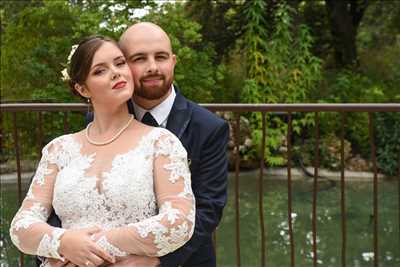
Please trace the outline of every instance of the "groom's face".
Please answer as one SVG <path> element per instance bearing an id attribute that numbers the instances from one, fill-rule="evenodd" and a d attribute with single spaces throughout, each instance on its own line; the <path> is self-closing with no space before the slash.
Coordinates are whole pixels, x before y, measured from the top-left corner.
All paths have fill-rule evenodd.
<path id="1" fill-rule="evenodd" d="M 145 31 L 140 31 L 130 35 L 127 41 L 124 45 L 124 52 L 127 57 L 129 66 L 131 70 L 134 82 L 134 94 L 148 100 L 155 100 L 163 98 L 169 91 L 174 77 L 174 69 L 176 61 L 175 55 L 172 52 L 169 39 L 163 32 L 155 31 L 151 32 Z"/>

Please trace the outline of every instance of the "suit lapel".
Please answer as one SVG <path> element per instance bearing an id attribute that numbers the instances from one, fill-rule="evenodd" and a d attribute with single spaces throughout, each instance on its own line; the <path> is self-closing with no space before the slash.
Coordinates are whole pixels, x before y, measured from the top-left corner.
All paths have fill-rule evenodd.
<path id="1" fill-rule="evenodd" d="M 181 138 L 190 121 L 192 110 L 188 104 L 188 101 L 181 95 L 176 86 L 174 86 L 176 91 L 176 98 L 175 98 L 173 106 L 169 115 L 166 128 L 176 135 L 179 139 Z"/>

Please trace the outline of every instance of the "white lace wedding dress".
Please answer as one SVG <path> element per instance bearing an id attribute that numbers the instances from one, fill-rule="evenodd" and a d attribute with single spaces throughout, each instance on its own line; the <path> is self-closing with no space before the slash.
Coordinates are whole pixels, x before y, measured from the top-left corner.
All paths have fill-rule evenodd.
<path id="1" fill-rule="evenodd" d="M 193 235 L 195 215 L 195 207 L 186 152 L 178 139 L 167 130 L 160 128 L 153 128 L 147 132 L 133 145 L 116 143 L 111 146 L 96 147 L 77 138 L 77 134 L 64 135 L 55 139 L 43 148 L 41 160 L 27 195 L 11 224 L 10 235 L 13 242 L 24 253 L 64 260 L 59 253 L 60 238 L 67 229 L 76 229 L 97 226 L 106 230 L 97 243 L 114 256 L 124 256 L 129 254 L 161 256 L 171 252 L 184 244 Z M 53 227 L 45 223 L 53 207 L 62 222 L 62 228 Z"/>

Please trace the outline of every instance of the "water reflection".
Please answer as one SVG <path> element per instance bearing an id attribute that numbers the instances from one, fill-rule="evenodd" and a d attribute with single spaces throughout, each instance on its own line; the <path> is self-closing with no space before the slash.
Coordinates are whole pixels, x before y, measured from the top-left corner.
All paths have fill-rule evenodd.
<path id="1" fill-rule="evenodd" d="M 361 266 L 370 265 L 373 260 L 373 232 L 373 184 L 369 182 L 347 182 L 346 187 L 347 235 L 347 266 Z M 283 180 L 272 180 L 265 177 L 264 182 L 264 210 L 266 230 L 266 266 L 290 266 L 290 244 L 288 231 L 287 210 L 287 182 Z M 341 265 L 341 251 L 342 245 L 341 232 L 340 192 L 339 183 L 333 188 L 326 182 L 322 182 L 319 187 L 324 189 L 318 192 L 317 201 L 317 261 L 321 266 L 334 267 Z M 260 266 L 260 246 L 261 239 L 259 221 L 257 177 L 257 172 L 241 174 L 240 179 L 240 220 L 241 262 L 242 266 Z M 396 181 L 379 182 L 379 197 L 378 201 L 379 209 L 379 258 L 380 266 L 399 266 L 400 260 L 399 229 L 398 214 L 399 210 L 397 185 Z M 294 181 L 292 185 L 292 221 L 294 236 L 296 266 L 312 266 L 313 257 L 312 246 L 312 180 Z M 234 183 L 233 175 L 230 179 L 229 201 L 220 226 L 217 232 L 217 240 L 218 266 L 236 266 L 235 240 Z"/>

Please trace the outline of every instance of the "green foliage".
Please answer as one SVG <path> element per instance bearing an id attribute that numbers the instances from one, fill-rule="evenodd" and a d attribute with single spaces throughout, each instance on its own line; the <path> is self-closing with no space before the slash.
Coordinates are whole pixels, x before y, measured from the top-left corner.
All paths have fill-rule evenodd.
<path id="1" fill-rule="evenodd" d="M 319 162 L 320 166 L 326 168 L 334 170 L 340 170 L 341 164 L 341 145 L 340 138 L 333 133 L 328 133 L 321 137 L 319 144 Z M 315 137 L 307 139 L 304 143 L 295 145 L 295 153 L 299 155 L 305 166 L 314 166 L 315 162 L 315 153 L 316 141 Z M 351 146 L 350 141 L 344 140 L 344 160 L 346 161 L 350 158 L 351 154 Z"/>
<path id="2" fill-rule="evenodd" d="M 248 66 L 248 75 L 250 79 L 254 79 L 257 86 L 267 86 L 267 69 L 265 68 L 266 60 L 266 56 L 265 54 L 268 48 L 266 39 L 268 39 L 266 28 L 266 22 L 263 15 L 265 7 L 265 2 L 262 0 L 257 0 L 249 2 L 245 10 L 245 14 L 248 22 L 246 26 L 245 43 L 247 55 Z M 251 86 L 253 90 L 259 91 L 263 89 Z M 246 93 L 250 93 L 248 89 L 243 93 L 246 98 Z M 260 99 L 259 97 L 259 101 L 264 102 Z"/>
<path id="3" fill-rule="evenodd" d="M 250 79 L 254 79 L 259 87 L 256 94 L 257 98 L 253 97 L 254 92 L 249 92 L 252 88 L 245 88 L 243 96 L 245 100 L 249 102 L 266 103 L 289 103 L 304 102 L 309 91 L 316 86 L 321 77 L 321 63 L 319 59 L 312 55 L 311 50 L 313 40 L 306 25 L 300 25 L 298 29 L 293 29 L 291 20 L 290 13 L 294 11 L 282 4 L 278 9 L 276 15 L 276 25 L 271 37 L 268 38 L 267 33 L 263 25 L 264 21 L 262 15 L 263 6 L 261 4 L 257 5 L 258 2 L 263 3 L 263 1 L 253 1 L 254 8 L 249 8 L 248 13 L 249 23 L 247 29 L 246 39 L 248 59 L 248 73 Z"/>
<path id="4" fill-rule="evenodd" d="M 400 153 L 400 113 L 377 113 L 375 117 L 375 141 L 377 148 L 377 159 L 379 168 L 385 173 L 389 175 L 394 176 L 399 175 Z"/>
<path id="5" fill-rule="evenodd" d="M 58 70 L 61 70 L 59 63 L 64 61 L 63 54 L 66 47 L 65 44 L 70 42 L 67 36 L 72 33 L 71 28 L 72 15 L 68 6 L 64 2 L 54 1 L 46 1 L 43 6 L 23 9 L 20 13 L 18 19 L 8 24 L 2 37 L 2 42 L 1 46 L 2 52 L 1 71 L 1 92 L 3 97 L 9 100 L 18 99 L 31 99 L 31 95 L 36 89 L 43 88 L 48 85 L 49 81 L 54 81 L 59 85 L 63 84 L 58 77 Z M 60 34 L 60 30 L 65 36 Z"/>
<path id="6" fill-rule="evenodd" d="M 330 89 L 330 93 L 328 97 L 327 96 L 328 101 L 338 103 L 380 103 L 388 101 L 387 95 L 385 95 L 386 86 L 382 83 L 374 81 L 366 75 L 359 72 L 345 70 L 336 74 L 336 79 L 332 85 Z"/>
<path id="7" fill-rule="evenodd" d="M 316 86 L 321 77 L 321 65 L 320 60 L 311 54 L 312 38 L 306 26 L 302 25 L 297 29 L 293 28 L 290 13 L 294 11 L 284 5 L 280 5 L 276 12 L 275 27 L 270 38 L 268 36 L 264 16 L 265 2 L 261 0 L 250 1 L 245 11 L 248 21 L 246 28 L 245 40 L 247 56 L 248 78 L 245 82 L 242 94 L 243 100 L 250 103 L 291 103 L 304 102 L 310 90 Z M 285 161 L 281 155 L 273 155 L 272 151 L 279 150 L 287 131 L 287 125 L 277 116 L 267 116 L 268 128 L 267 147 L 265 157 L 270 165 L 282 165 Z M 307 116 L 293 122 L 295 132 L 300 133 L 301 125 L 305 126 L 311 123 L 312 117 Z M 252 114 L 252 124 L 255 129 L 261 129 L 261 114 Z M 261 142 L 256 138 L 255 143 L 259 146 Z M 255 137 L 260 135 L 255 133 Z"/>
<path id="8" fill-rule="evenodd" d="M 238 1 L 225 1 L 203 0 L 201 1 L 187 1 L 185 5 L 185 11 L 190 19 L 195 21 L 201 25 L 201 29 L 200 32 L 203 38 L 203 44 L 207 44 L 211 43 L 214 46 L 216 53 L 214 60 L 214 64 L 220 64 L 223 60 L 232 56 L 232 51 L 235 47 L 235 43 L 242 32 L 243 24 L 242 22 L 244 19 L 241 13 L 243 4 Z"/>
<path id="9" fill-rule="evenodd" d="M 313 92 L 315 100 L 324 99 L 319 102 L 336 103 L 380 103 L 391 102 L 395 99 L 391 92 L 391 87 L 386 83 L 379 80 L 375 80 L 360 71 L 345 70 L 333 74 L 333 78 L 327 77 L 328 85 L 328 89 Z M 359 153 L 364 157 L 369 157 L 370 153 L 368 126 L 368 113 L 349 113 L 347 116 L 346 137 L 352 144 L 354 153 Z M 341 120 L 338 114 L 324 113 L 321 116 L 321 130 L 322 134 L 335 133 L 339 135 Z"/>

